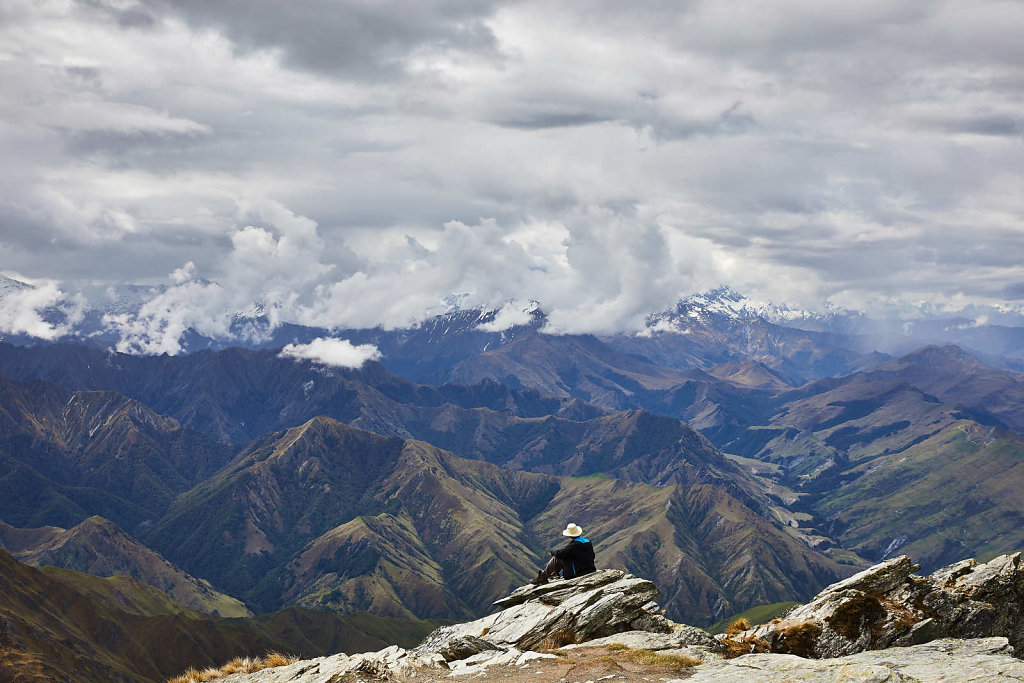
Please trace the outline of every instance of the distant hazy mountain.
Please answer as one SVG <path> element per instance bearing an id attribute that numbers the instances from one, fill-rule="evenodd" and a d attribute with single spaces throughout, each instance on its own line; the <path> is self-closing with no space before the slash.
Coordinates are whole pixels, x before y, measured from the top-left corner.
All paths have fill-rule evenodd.
<path id="1" fill-rule="evenodd" d="M 468 458 L 483 459 L 507 467 L 556 474 L 579 475 L 603 474 L 652 484 L 714 482 L 756 509 L 766 509 L 764 494 L 701 436 L 678 420 L 635 411 L 613 413 L 575 399 L 542 396 L 536 390 L 518 390 L 487 380 L 475 385 L 417 386 L 372 363 L 359 370 L 326 369 L 309 362 L 280 358 L 273 352 L 236 349 L 177 357 L 139 358 L 74 346 L 16 347 L 0 344 L 0 373 L 17 373 L 86 388 L 114 388 L 171 414 L 185 424 L 222 439 L 242 442 L 322 415 L 384 435 L 421 439 Z M 704 386 L 719 387 L 731 398 L 737 390 L 703 373 L 696 373 Z M 684 379 L 690 375 L 668 370 L 664 375 Z"/>
<path id="2" fill-rule="evenodd" d="M 411 412 L 431 412 L 448 403 L 469 410 L 484 408 L 526 417 L 561 415 L 583 419 L 604 414 L 605 410 L 573 400 L 545 396 L 534 390 L 514 390 L 492 381 L 470 386 L 421 386 L 394 375 L 377 363 L 368 363 L 360 370 L 326 368 L 312 362 L 281 358 L 276 351 L 233 349 L 173 357 L 144 357 L 113 353 L 76 345 L 48 345 L 24 348 L 0 343 L 0 375 L 22 380 L 40 379 L 76 389 L 111 391 L 129 396 L 181 422 L 222 441 L 246 442 L 266 432 L 300 424 L 315 416 L 325 415 L 386 434 L 409 435 L 402 427 Z"/>
<path id="3" fill-rule="evenodd" d="M 791 384 L 848 373 L 877 360 L 871 352 L 900 355 L 927 344 L 955 343 L 999 367 L 1024 371 L 1024 308 L 970 305 L 958 310 L 925 304 L 894 306 L 878 317 L 832 308 L 820 312 L 778 303 L 753 300 L 725 286 L 680 300 L 671 310 L 651 313 L 644 330 L 601 338 L 613 349 L 672 369 L 709 369 L 724 362 L 753 361 L 768 366 Z M 531 323 L 491 332 L 497 311 L 460 308 L 453 298 L 450 311 L 402 329 L 326 329 L 287 324 L 273 327 L 257 306 L 234 314 L 234 321 L 225 337 L 211 338 L 187 329 L 180 340 L 185 353 L 241 346 L 270 349 L 323 336 L 335 336 L 379 347 L 387 368 L 414 381 L 436 383 L 455 378 L 449 375 L 458 364 L 540 332 L 546 321 L 541 303 L 531 310 Z M 67 340 L 105 348 L 119 341 L 116 330 L 103 320 L 108 316 L 135 316 L 144 303 L 166 290 L 166 286 L 124 284 L 113 286 L 67 283 L 63 289 L 86 303 Z M 6 294 L 33 287 L 6 277 L 0 281 L 0 307 Z M 42 313 L 54 323 L 71 324 L 65 311 L 54 309 Z M 6 341 L 33 344 L 33 339 L 17 334 Z"/>

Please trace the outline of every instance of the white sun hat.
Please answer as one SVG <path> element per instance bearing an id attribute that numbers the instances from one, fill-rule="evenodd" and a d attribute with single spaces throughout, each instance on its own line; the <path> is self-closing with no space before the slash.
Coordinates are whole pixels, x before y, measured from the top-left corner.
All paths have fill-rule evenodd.
<path id="1" fill-rule="evenodd" d="M 578 526 L 574 523 L 569 523 L 566 528 L 562 533 L 563 536 L 572 537 L 576 537 L 581 536 L 583 532 L 582 528 Z"/>

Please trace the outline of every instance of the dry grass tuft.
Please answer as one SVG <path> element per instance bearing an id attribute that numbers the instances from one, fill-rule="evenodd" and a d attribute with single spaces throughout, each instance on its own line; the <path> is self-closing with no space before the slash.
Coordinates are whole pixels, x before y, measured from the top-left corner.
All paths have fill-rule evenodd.
<path id="1" fill-rule="evenodd" d="M 224 676 L 236 673 L 249 673 L 254 659 L 247 657 L 236 657 L 221 667 L 220 670 Z"/>
<path id="2" fill-rule="evenodd" d="M 263 666 L 260 668 L 272 668 L 289 665 L 299 660 L 297 657 L 293 657 L 277 652 L 270 652 L 263 659 Z"/>
<path id="3" fill-rule="evenodd" d="M 918 616 L 908 612 L 900 615 L 894 622 L 894 629 L 897 631 L 902 631 L 907 630 L 921 620 Z"/>
<path id="4" fill-rule="evenodd" d="M 610 651 L 620 651 L 629 649 L 628 646 L 621 643 L 611 643 L 606 646 L 606 649 Z"/>
<path id="5" fill-rule="evenodd" d="M 252 673 L 266 669 L 288 665 L 296 662 L 299 658 L 276 652 L 271 652 L 261 658 L 237 657 L 220 667 L 211 667 L 201 670 L 191 667 L 179 676 L 169 679 L 166 683 L 203 683 L 237 673 Z"/>
<path id="6" fill-rule="evenodd" d="M 751 625 L 746 618 L 741 618 L 732 622 L 725 630 L 726 635 L 730 636 L 734 636 L 751 628 Z"/>
<path id="7" fill-rule="evenodd" d="M 805 622 L 782 630 L 778 635 L 774 647 L 775 652 L 786 654 L 791 654 L 807 658 L 815 658 L 817 641 L 822 633 L 822 628 L 815 622 Z"/>
<path id="8" fill-rule="evenodd" d="M 729 638 L 724 639 L 720 642 L 725 646 L 724 658 L 729 659 L 735 658 L 742 655 L 754 653 L 765 653 L 771 651 L 767 642 L 759 638 L 752 636 L 747 636 L 736 640 Z"/>
<path id="9" fill-rule="evenodd" d="M 657 666 L 669 668 L 675 670 L 680 670 L 702 664 L 703 660 L 698 657 L 679 654 L 664 654 L 649 650 L 641 649 L 630 652 L 630 657 L 639 664 L 651 666 Z"/>
<path id="10" fill-rule="evenodd" d="M 881 626 L 887 617 L 887 613 L 878 596 L 870 594 L 863 594 L 847 600 L 837 607 L 831 616 L 824 620 L 831 628 L 850 641 L 857 641 L 865 630 L 872 634 L 870 643 L 876 639 Z"/>

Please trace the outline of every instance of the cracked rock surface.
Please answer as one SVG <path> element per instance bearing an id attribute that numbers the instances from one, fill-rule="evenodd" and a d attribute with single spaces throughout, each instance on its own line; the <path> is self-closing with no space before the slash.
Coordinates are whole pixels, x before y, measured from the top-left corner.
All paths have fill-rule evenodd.
<path id="1" fill-rule="evenodd" d="M 693 675 L 685 679 L 689 683 L 720 683 L 740 681 L 778 682 L 787 681 L 856 681 L 865 683 L 928 682 L 981 682 L 1024 681 L 1024 662 L 1013 657 L 1006 638 L 965 639 L 943 639 L 916 646 L 864 652 L 839 658 L 821 659 L 807 659 L 787 654 L 759 654 L 745 655 L 733 660 L 718 661 L 700 666 Z"/>
<path id="2" fill-rule="evenodd" d="M 997 557 L 983 565 L 972 559 L 952 564 L 924 577 L 913 574 L 920 568 L 905 556 L 890 559 L 826 588 L 808 603 L 794 608 L 781 618 L 742 633 L 731 640 L 749 644 L 751 649 L 821 658 L 832 657 L 897 646 L 912 646 L 947 637 L 964 638 L 1005 637 L 1018 655 L 1024 652 L 1024 563 L 1020 552 Z"/>

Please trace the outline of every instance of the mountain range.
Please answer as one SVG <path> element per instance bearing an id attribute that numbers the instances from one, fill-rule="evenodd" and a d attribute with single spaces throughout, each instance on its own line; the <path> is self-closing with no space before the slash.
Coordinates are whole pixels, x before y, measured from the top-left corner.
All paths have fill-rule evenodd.
<path id="1" fill-rule="evenodd" d="M 277 349 L 213 349 L 177 356 L 130 356 L 88 344 L 0 344 L 0 534 L 11 573 L 49 566 L 31 581 L 60 580 L 98 615 L 113 606 L 127 614 L 203 621 L 214 631 L 242 618 L 259 633 L 237 647 L 199 657 L 221 661 L 243 649 L 283 642 L 264 625 L 276 614 L 301 614 L 288 636 L 306 643 L 328 618 L 388 619 L 387 632 L 415 632 L 427 620 L 467 619 L 486 613 L 491 602 L 532 577 L 568 520 L 582 525 L 598 550 L 598 564 L 625 569 L 655 580 L 671 618 L 704 626 L 758 605 L 802 599 L 873 561 L 908 552 L 929 569 L 964 558 L 1024 548 L 1024 384 L 1020 375 L 956 346 L 929 345 L 894 358 L 860 345 L 852 335 L 780 324 L 800 316 L 759 312 L 720 300 L 690 301 L 651 321 L 644 334 L 605 336 L 545 334 L 539 308 L 532 323 L 496 333 L 479 329 L 489 314 L 460 310 L 409 330 L 335 332 L 357 343 L 374 343 L 385 355 L 354 369 L 282 356 Z M 44 638 L 19 643 L 71 661 Z M 93 662 L 126 670 L 92 645 Z M 53 640 L 74 638 L 51 629 Z"/>
<path id="2" fill-rule="evenodd" d="M 724 505 L 746 520 L 764 520 L 772 504 L 759 483 L 682 422 L 636 410 L 608 414 L 571 400 L 545 403 L 580 417 L 530 417 L 527 408 L 541 400 L 492 383 L 435 390 L 403 382 L 379 367 L 328 373 L 311 365 L 305 369 L 333 388 L 324 404 L 350 417 L 351 426 L 325 415 L 239 445 L 223 444 L 172 419 L 142 412 L 135 401 L 109 392 L 68 390 L 40 381 L 6 383 L 18 425 L 63 425 L 66 429 L 17 432 L 0 446 L 10 465 L 2 482 L 31 477 L 34 505 L 12 495 L 3 513 L 16 527 L 57 520 L 67 525 L 91 503 L 188 572 L 264 611 L 296 603 L 349 611 L 372 608 L 383 615 L 457 619 L 477 613 L 500 594 L 528 579 L 557 529 L 536 526 L 549 505 L 586 507 L 587 489 L 610 482 L 639 497 L 643 486 L 662 493 L 708 487 L 712 506 Z M 94 453 L 112 462 L 126 462 L 121 442 L 114 448 L 107 434 L 135 433 L 140 413 L 175 436 L 184 433 L 199 453 L 217 453 L 226 464 L 171 501 L 153 496 L 144 512 L 153 514 L 139 522 L 141 503 L 94 485 L 91 472 L 74 474 L 81 485 L 71 486 L 61 468 L 71 469 L 78 453 Z M 814 570 L 780 584 L 767 578 L 781 567 L 724 565 L 707 550 L 689 558 L 694 569 L 680 572 L 675 581 L 702 581 L 711 598 L 700 606 L 682 601 L 667 606 L 676 613 L 698 621 L 711 603 L 719 613 L 755 601 L 775 602 L 795 592 L 802 595 L 841 574 L 843 569 L 768 523 L 764 532 Z M 84 395 L 131 408 L 85 422 L 96 429 L 71 429 L 68 408 Z M 424 441 L 357 430 L 356 424 L 392 425 L 401 415 L 403 433 L 411 431 L 449 447 L 448 452 Z M 628 538 L 636 526 L 665 513 L 654 507 L 641 516 L 627 502 L 614 523 Z M 740 570 L 756 584 L 737 604 L 728 587 Z M 282 361 L 268 352 L 247 351 L 248 361 L 240 364 L 254 372 L 263 362 L 277 368 Z M 746 529 L 726 527 L 715 533 L 736 532 L 735 555 L 754 557 Z M 456 531 L 463 527 L 493 531 L 508 525 L 507 534 L 471 541 Z M 339 393 L 371 396 L 358 412 L 332 397 Z M 673 535 L 698 533 L 694 519 L 669 519 Z M 365 558 L 348 546 L 370 535 L 372 551 Z M 132 491 L 132 479 L 105 475 L 117 491 Z M 190 356 L 160 361 L 208 366 L 207 359 Z M 148 462 L 134 463 L 131 472 L 147 472 L 159 449 Z M 410 501 L 430 501 L 435 508 L 413 509 Z M 57 397 L 31 404 L 24 396 Z M 482 407 L 497 400 L 506 410 Z M 362 573 L 387 575 L 370 582 Z M 84 351 L 87 367 L 97 360 Z M 7 348 L 20 357 L 27 350 Z M 293 382 L 309 381 L 301 373 Z"/>

